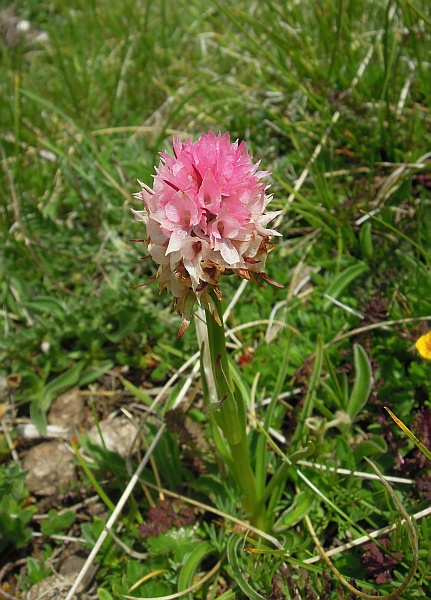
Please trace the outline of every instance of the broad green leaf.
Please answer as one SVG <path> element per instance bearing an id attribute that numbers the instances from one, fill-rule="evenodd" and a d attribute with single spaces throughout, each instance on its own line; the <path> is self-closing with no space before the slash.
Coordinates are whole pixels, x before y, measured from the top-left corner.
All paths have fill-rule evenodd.
<path id="1" fill-rule="evenodd" d="M 353 422 L 368 400 L 371 391 L 372 383 L 372 371 L 369 359 L 364 349 L 358 344 L 354 344 L 354 351 L 355 382 L 349 398 L 348 406 L 346 411 L 352 422 Z"/>
<path id="2" fill-rule="evenodd" d="M 368 439 L 364 440 L 355 446 L 353 450 L 353 454 L 355 459 L 355 462 L 358 463 L 365 457 L 369 457 L 374 456 L 377 454 L 384 454 L 387 450 L 387 444 L 381 435 L 374 435 Z"/>
<path id="3" fill-rule="evenodd" d="M 98 588 L 97 592 L 98 600 L 114 600 L 111 594 L 104 588 Z"/>
<path id="4" fill-rule="evenodd" d="M 186 528 L 182 527 L 180 530 L 173 529 L 165 533 L 161 533 L 156 537 L 147 539 L 150 551 L 152 556 L 171 554 L 175 562 L 180 563 L 195 550 L 196 542 L 193 538 L 190 528 Z"/>
<path id="5" fill-rule="evenodd" d="M 75 520 L 75 514 L 69 510 L 61 514 L 54 509 L 50 509 L 48 513 L 48 519 L 42 521 L 41 526 L 41 531 L 43 534 L 48 536 L 68 530 Z"/>

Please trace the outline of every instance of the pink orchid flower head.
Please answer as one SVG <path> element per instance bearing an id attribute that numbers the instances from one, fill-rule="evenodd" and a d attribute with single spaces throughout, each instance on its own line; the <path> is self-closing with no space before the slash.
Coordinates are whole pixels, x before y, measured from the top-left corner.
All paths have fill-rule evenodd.
<path id="1" fill-rule="evenodd" d="M 229 133 L 215 135 L 211 130 L 194 142 L 190 138 L 183 142 L 178 138 L 173 139 L 173 156 L 161 152 L 161 161 L 156 171 L 152 188 L 140 182 L 142 190 L 134 195 L 143 202 L 144 210 L 133 210 L 135 217 L 146 225 L 146 243 L 149 254 L 158 265 L 157 277 L 161 291 L 166 287 L 173 296 L 173 306 L 182 317 L 182 323 L 178 336 L 183 335 L 188 328 L 197 300 L 219 321 L 219 317 L 210 293 L 211 288 L 220 299 L 219 279 L 222 274 L 233 272 L 245 279 L 259 282 L 263 279 L 277 286 L 264 272 L 267 254 L 274 246 L 269 237 L 281 235 L 276 231 L 265 227 L 282 211 L 264 212 L 271 197 L 266 194 L 269 186 L 261 180 L 270 173 L 258 170 L 259 163 L 253 163 L 245 143 L 231 142 Z"/>

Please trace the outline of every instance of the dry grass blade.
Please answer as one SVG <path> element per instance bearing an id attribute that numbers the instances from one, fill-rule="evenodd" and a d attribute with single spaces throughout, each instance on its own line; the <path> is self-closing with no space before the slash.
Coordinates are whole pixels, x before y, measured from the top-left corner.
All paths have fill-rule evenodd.
<path id="1" fill-rule="evenodd" d="M 359 334 L 368 331 L 381 328 L 408 323 L 411 323 L 425 321 L 431 321 L 431 315 L 420 317 L 410 317 L 402 319 L 383 321 L 354 329 L 348 332 L 337 335 L 334 339 L 329 342 L 325 344 L 324 348 L 326 349 L 342 340 Z"/>
<path id="2" fill-rule="evenodd" d="M 325 551 L 327 557 L 333 556 L 344 552 L 352 548 L 357 547 L 370 541 L 370 539 L 376 539 L 389 533 L 395 530 L 398 525 L 397 524 L 393 524 L 386 527 L 371 532 L 366 536 L 362 536 L 342 545 L 327 551 Z M 431 507 L 414 514 L 410 518 L 416 521 L 422 518 L 429 516 L 431 513 Z M 322 560 L 321 554 L 308 559 L 304 560 L 304 564 L 312 564 Z M 392 480 L 388 477 L 384 478 L 388 481 Z M 400 524 L 404 524 L 405 520 L 402 520 Z"/>

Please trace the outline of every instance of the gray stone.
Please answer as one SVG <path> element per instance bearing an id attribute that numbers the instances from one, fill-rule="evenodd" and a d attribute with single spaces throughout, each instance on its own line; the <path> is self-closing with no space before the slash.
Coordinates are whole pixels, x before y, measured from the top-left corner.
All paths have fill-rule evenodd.
<path id="1" fill-rule="evenodd" d="M 32 586 L 26 595 L 25 600 L 60 600 L 66 597 L 69 590 L 74 583 L 82 568 L 86 561 L 85 558 L 76 554 L 71 554 L 62 562 L 58 575 L 53 575 Z M 87 600 L 89 596 L 83 592 L 88 588 L 97 569 L 96 565 L 92 565 L 78 588 L 78 594 L 73 598 L 79 598 L 82 600 Z"/>
<path id="2" fill-rule="evenodd" d="M 26 483 L 30 491 L 35 494 L 45 496 L 55 495 L 62 488 L 68 488 L 71 480 L 76 478 L 75 463 L 75 458 L 73 453 L 68 448 L 65 443 L 58 441 L 49 441 L 37 445 L 29 450 L 23 461 L 23 468 L 28 471 L 26 478 Z"/>
<path id="3" fill-rule="evenodd" d="M 121 416 L 111 419 L 103 420 L 99 422 L 99 426 L 105 446 L 109 450 L 117 453 L 124 458 L 129 454 L 131 446 L 136 434 L 136 427 L 125 417 Z M 89 436 L 93 438 L 96 443 L 102 446 L 102 441 L 96 425 L 89 432 Z M 137 450 L 138 444 L 136 442 L 133 451 Z"/>
<path id="4" fill-rule="evenodd" d="M 75 578 L 81 570 L 87 560 L 83 557 L 76 554 L 70 554 L 62 563 L 59 569 L 59 574 L 66 578 Z"/>
<path id="5" fill-rule="evenodd" d="M 26 594 L 26 600 L 51 600 L 62 599 L 66 597 L 68 588 L 69 588 L 71 583 L 60 580 L 57 576 L 53 575 L 32 586 Z"/>
<path id="6" fill-rule="evenodd" d="M 84 402 L 79 390 L 75 388 L 59 396 L 51 405 L 48 415 L 48 423 L 57 426 L 66 430 L 71 434 L 74 434 L 81 426 L 85 419 L 84 406 Z"/>

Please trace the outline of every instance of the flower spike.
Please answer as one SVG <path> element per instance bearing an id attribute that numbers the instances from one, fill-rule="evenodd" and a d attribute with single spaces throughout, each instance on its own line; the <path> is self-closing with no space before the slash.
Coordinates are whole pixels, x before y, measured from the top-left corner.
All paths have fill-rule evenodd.
<path id="1" fill-rule="evenodd" d="M 141 191 L 133 195 L 143 201 L 144 210 L 132 210 L 135 218 L 143 222 L 147 232 L 146 242 L 149 254 L 159 266 L 157 275 L 160 291 L 166 288 L 173 296 L 173 306 L 183 319 L 179 336 L 185 333 L 192 317 L 194 304 L 198 301 L 218 319 L 210 293 L 211 288 L 219 297 L 219 279 L 222 274 L 233 272 L 243 278 L 258 282 L 260 278 L 278 287 L 264 272 L 267 255 L 274 245 L 269 237 L 281 235 L 275 230 L 267 229 L 268 225 L 280 212 L 264 212 L 271 197 L 266 194 L 269 185 L 260 181 L 270 173 L 257 170 L 260 163 L 253 163 L 244 142 L 231 143 L 229 133 L 216 135 L 211 131 L 194 142 L 189 139 L 182 143 L 178 137 L 173 140 L 173 157 L 166 153 L 161 153 L 152 188 L 141 182 Z"/>

